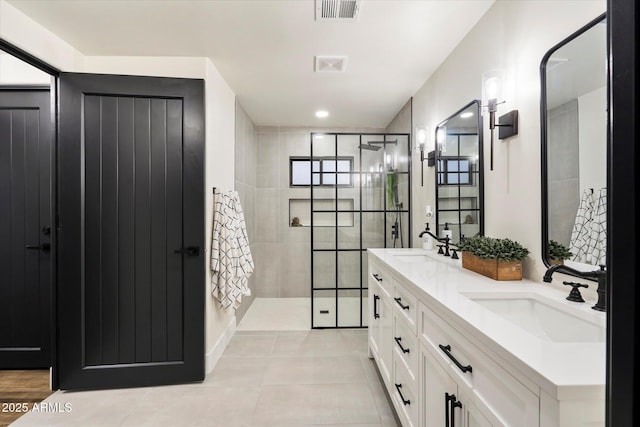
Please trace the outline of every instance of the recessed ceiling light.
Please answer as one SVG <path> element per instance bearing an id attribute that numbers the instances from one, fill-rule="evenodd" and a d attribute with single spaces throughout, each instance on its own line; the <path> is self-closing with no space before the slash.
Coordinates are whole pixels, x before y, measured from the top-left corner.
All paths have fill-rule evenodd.
<path id="1" fill-rule="evenodd" d="M 324 118 L 328 117 L 329 113 L 328 112 L 323 110 L 318 110 L 320 111 L 316 111 L 315 115 L 319 118 Z"/>
<path id="2" fill-rule="evenodd" d="M 465 112 L 460 115 L 460 118 L 464 118 L 462 119 L 468 118 L 473 116 L 473 112 Z"/>

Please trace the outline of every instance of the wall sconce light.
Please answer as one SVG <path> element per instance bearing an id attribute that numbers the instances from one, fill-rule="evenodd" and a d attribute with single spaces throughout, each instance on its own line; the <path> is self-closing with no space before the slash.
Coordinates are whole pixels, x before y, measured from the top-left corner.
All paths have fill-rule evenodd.
<path id="1" fill-rule="evenodd" d="M 446 134 L 447 136 L 446 126 L 440 126 L 437 128 L 436 135 L 436 140 L 437 150 L 439 153 L 446 152 L 447 148 L 446 147 Z"/>
<path id="2" fill-rule="evenodd" d="M 494 70 L 483 74 L 483 90 L 484 94 L 483 99 L 486 100 L 486 105 L 489 115 L 490 143 L 490 170 L 493 170 L 493 150 L 494 131 L 495 127 L 499 128 L 498 139 L 505 139 L 518 134 L 518 110 L 513 110 L 499 117 L 497 125 L 495 118 L 495 114 L 497 111 L 497 105 L 506 101 L 498 101 L 502 96 L 502 88 L 504 80 L 503 73 L 499 70 Z"/>
<path id="3" fill-rule="evenodd" d="M 425 128 L 418 127 L 420 128 L 416 128 L 416 149 L 420 150 L 421 172 L 421 186 L 425 185 L 424 184 L 424 171 L 423 171 L 425 156 L 424 154 L 426 145 L 427 137 L 427 132 Z"/>

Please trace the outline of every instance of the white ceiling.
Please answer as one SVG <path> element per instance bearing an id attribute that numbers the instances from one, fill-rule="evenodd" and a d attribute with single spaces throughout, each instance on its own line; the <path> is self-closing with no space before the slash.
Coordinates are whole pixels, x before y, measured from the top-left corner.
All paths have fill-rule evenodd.
<path id="1" fill-rule="evenodd" d="M 210 58 L 237 96 L 239 101 L 257 125 L 350 127 L 384 127 L 436 69 L 488 9 L 495 0 L 362 0 L 358 22 L 354 23 L 316 22 L 314 0 L 178 0 L 174 1 L 160 0 L 7 0 L 13 5 L 72 45 L 86 56 L 205 56 Z M 319 74 L 314 72 L 315 55 L 344 55 L 348 57 L 346 72 Z M 313 116 L 316 109 L 327 109 L 331 116 L 321 120 Z"/>

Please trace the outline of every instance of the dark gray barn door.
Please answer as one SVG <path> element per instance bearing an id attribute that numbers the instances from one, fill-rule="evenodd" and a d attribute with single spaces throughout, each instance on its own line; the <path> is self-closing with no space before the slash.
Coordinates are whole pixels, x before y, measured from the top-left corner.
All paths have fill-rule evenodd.
<path id="1" fill-rule="evenodd" d="M 204 239 L 203 163 L 204 159 L 204 104 L 203 81 L 197 80 L 62 73 L 60 77 L 59 204 L 59 384 L 62 389 L 117 387 L 166 384 L 202 380 L 204 376 L 204 259 L 200 252 Z"/>
<path id="2" fill-rule="evenodd" d="M 49 249 L 51 218 L 51 159 L 52 121 L 49 90 L 12 89 L 0 89 L 0 369 L 49 368 L 51 361 L 51 253 Z"/>

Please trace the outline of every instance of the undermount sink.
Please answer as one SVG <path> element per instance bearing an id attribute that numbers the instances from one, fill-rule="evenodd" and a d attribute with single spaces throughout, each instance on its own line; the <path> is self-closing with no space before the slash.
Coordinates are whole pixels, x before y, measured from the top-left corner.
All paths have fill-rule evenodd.
<path id="1" fill-rule="evenodd" d="M 606 334 L 605 323 L 602 313 L 595 312 L 591 313 L 575 312 L 552 300 L 539 295 L 529 293 L 497 294 L 488 292 L 480 293 L 463 293 L 466 297 L 496 314 L 536 336 L 545 340 L 557 343 L 588 342 L 604 342 Z"/>
<path id="2" fill-rule="evenodd" d="M 424 262 L 428 260 L 429 259 L 426 255 L 420 254 L 407 254 L 403 255 L 394 255 L 395 259 L 399 260 L 399 261 L 412 263 L 415 262 Z"/>

